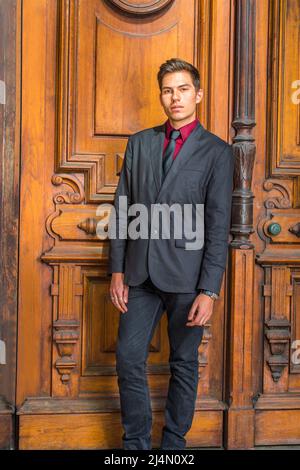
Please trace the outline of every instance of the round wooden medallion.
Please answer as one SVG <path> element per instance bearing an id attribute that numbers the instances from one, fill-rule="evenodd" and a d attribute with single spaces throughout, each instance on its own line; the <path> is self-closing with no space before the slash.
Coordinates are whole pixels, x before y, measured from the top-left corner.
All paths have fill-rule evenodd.
<path id="1" fill-rule="evenodd" d="M 119 9 L 125 12 L 137 15 L 144 15 L 156 13 L 164 8 L 175 0 L 142 0 L 138 1 L 128 0 L 108 0 L 111 4 L 115 6 Z"/>

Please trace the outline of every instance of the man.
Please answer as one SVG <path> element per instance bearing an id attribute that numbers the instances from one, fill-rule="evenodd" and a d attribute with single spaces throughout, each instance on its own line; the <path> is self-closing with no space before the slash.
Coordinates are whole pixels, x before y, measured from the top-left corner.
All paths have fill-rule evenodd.
<path id="1" fill-rule="evenodd" d="M 146 366 L 150 341 L 163 312 L 167 312 L 170 349 L 169 361 L 171 374 L 165 410 L 165 424 L 163 428 L 161 443 L 161 449 L 184 449 L 186 444 L 185 435 L 191 427 L 194 414 L 198 382 L 198 349 L 201 342 L 205 323 L 210 319 L 213 311 L 214 300 L 218 297 L 226 264 L 230 224 L 234 161 L 232 148 L 228 143 L 206 130 L 196 118 L 196 107 L 203 97 L 198 70 L 191 64 L 179 59 L 171 58 L 161 65 L 157 76 L 160 89 L 160 102 L 168 119 L 164 124 L 138 132 L 129 137 L 114 204 L 116 218 L 117 236 L 110 239 L 109 272 L 111 276 L 110 294 L 113 303 L 120 312 L 116 357 L 116 366 L 120 396 L 121 412 L 124 433 L 122 437 L 124 449 L 151 449 L 152 413 L 146 373 Z M 197 204 L 204 206 L 204 243 L 200 246 L 196 243 L 194 249 L 187 246 L 192 234 L 191 229 L 180 238 L 174 236 L 174 227 L 169 238 L 158 237 L 162 231 L 153 215 L 153 205 L 172 205 L 176 203 L 181 207 L 188 203 L 193 206 L 192 218 L 194 224 L 196 215 L 194 210 Z M 121 207 L 121 197 L 126 197 L 130 207 L 138 203 L 143 204 L 151 215 L 149 222 L 142 221 L 148 230 L 148 237 L 124 237 L 124 228 L 131 217 Z"/>

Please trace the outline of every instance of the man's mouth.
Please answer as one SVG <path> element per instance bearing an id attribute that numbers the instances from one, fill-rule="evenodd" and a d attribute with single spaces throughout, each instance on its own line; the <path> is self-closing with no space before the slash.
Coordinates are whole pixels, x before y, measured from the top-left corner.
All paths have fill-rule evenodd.
<path id="1" fill-rule="evenodd" d="M 171 110 L 174 111 L 178 111 L 184 108 L 182 107 L 172 107 Z"/>

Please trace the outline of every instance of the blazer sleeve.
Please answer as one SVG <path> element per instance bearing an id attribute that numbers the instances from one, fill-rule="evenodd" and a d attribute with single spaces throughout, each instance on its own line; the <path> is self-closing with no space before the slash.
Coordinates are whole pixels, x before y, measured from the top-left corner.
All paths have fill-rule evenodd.
<path id="1" fill-rule="evenodd" d="M 125 152 L 119 180 L 115 195 L 114 204 L 116 220 L 116 238 L 110 238 L 108 265 L 108 274 L 111 274 L 115 272 L 125 272 L 125 258 L 127 242 L 128 211 L 125 212 L 120 205 L 119 196 L 127 196 L 127 209 L 131 203 L 131 171 L 133 151 L 133 147 L 131 137 L 128 140 Z"/>
<path id="2" fill-rule="evenodd" d="M 229 242 L 228 244 L 231 219 L 231 212 L 233 185 L 234 161 L 234 156 L 232 146 L 227 144 L 217 159 L 215 163 L 211 177 L 208 184 L 204 209 L 204 248 L 201 269 L 197 287 L 199 289 L 207 289 L 219 295 L 221 287 L 223 276 L 226 266 Z"/>

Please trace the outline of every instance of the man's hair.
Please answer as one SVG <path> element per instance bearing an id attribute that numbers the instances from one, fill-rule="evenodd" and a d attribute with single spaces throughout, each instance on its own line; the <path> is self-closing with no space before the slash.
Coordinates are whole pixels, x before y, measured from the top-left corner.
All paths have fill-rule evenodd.
<path id="1" fill-rule="evenodd" d="M 167 73 L 171 73 L 181 71 L 186 71 L 190 73 L 192 78 L 193 84 L 197 92 L 200 88 L 200 78 L 199 71 L 191 64 L 181 59 L 177 58 L 172 58 L 161 64 L 159 71 L 157 75 L 157 79 L 159 84 L 160 91 L 162 91 L 162 82 L 163 78 Z"/>

